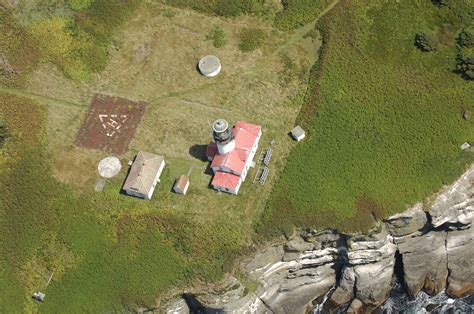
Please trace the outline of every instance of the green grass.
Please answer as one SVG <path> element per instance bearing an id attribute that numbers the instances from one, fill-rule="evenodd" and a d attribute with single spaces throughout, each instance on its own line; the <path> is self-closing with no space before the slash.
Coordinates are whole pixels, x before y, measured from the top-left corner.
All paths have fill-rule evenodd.
<path id="1" fill-rule="evenodd" d="M 375 220 L 405 209 L 407 205 L 417 202 L 456 178 L 473 158 L 471 153 L 462 153 L 459 147 L 464 141 L 472 141 L 474 136 L 473 120 L 465 121 L 461 115 L 463 108 L 473 110 L 472 86 L 453 72 L 456 54 L 455 42 L 444 41 L 436 52 L 422 53 L 413 45 L 415 33 L 426 27 L 440 27 L 445 23 L 451 23 L 450 31 L 455 32 L 462 27 L 461 19 L 446 8 L 442 11 L 429 3 L 387 2 L 380 1 L 352 4 L 348 1 L 342 1 L 325 17 L 321 26 L 325 35 L 325 49 L 308 102 L 299 120 L 311 135 L 295 148 L 267 206 L 259 231 L 265 234 L 291 230 L 293 226 L 306 226 L 322 228 L 336 228 L 346 231 L 364 230 L 371 227 Z"/>
<path id="2" fill-rule="evenodd" d="M 120 195 L 118 182 L 109 182 L 103 193 L 85 193 L 78 195 L 68 186 L 61 184 L 52 177 L 48 156 L 45 152 L 43 142 L 43 129 L 44 115 L 43 108 L 28 99 L 1 93 L 0 109 L 13 140 L 8 142 L 7 151 L 0 155 L 0 187 L 2 194 L 0 205 L 0 249 L 3 253 L 0 257 L 0 290 L 8 292 L 0 294 L 0 312 L 36 311 L 49 312 L 98 312 L 131 310 L 137 306 L 154 306 L 157 296 L 179 286 L 190 286 L 195 280 L 218 281 L 244 245 L 246 237 L 243 226 L 223 215 L 210 222 L 199 222 L 172 209 L 159 208 L 148 202 Z M 173 171 L 163 177 L 166 182 L 173 180 L 177 173 L 187 172 L 190 163 L 172 159 Z M 39 305 L 31 299 L 31 294 L 37 290 L 45 291 L 48 301 Z M 47 277 L 54 270 L 53 282 L 46 288 Z"/>

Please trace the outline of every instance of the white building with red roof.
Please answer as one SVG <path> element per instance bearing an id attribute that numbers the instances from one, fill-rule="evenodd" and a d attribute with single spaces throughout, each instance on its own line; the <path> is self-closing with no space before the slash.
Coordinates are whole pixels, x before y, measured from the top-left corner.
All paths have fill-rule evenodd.
<path id="1" fill-rule="evenodd" d="M 252 165 L 254 156 L 255 156 L 262 133 L 261 126 L 256 125 L 241 121 L 237 122 L 234 128 L 231 129 L 226 120 L 220 119 L 214 122 L 212 128 L 214 141 L 209 144 L 206 151 L 206 156 L 211 162 L 210 167 L 214 174 L 211 184 L 216 190 L 233 194 L 238 194 L 240 188 L 247 175 L 249 169 Z"/>

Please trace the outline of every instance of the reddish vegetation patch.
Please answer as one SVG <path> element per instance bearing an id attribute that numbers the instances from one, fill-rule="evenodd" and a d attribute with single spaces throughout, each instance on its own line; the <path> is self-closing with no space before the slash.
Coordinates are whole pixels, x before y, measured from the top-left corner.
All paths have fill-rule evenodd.
<path id="1" fill-rule="evenodd" d="M 92 102 L 85 121 L 82 126 L 76 138 L 75 144 L 83 147 L 105 151 L 117 154 L 122 154 L 126 152 L 145 111 L 147 103 L 133 101 L 117 97 L 96 94 Z"/>

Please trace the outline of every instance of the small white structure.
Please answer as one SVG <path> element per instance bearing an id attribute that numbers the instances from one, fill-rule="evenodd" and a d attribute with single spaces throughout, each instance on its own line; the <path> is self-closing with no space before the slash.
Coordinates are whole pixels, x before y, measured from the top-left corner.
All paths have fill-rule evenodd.
<path id="1" fill-rule="evenodd" d="M 117 175 L 120 171 L 122 167 L 120 160 L 116 157 L 107 157 L 101 160 L 98 166 L 98 172 L 101 177 L 106 178 L 111 178 Z"/>
<path id="2" fill-rule="evenodd" d="M 159 181 L 160 176 L 165 166 L 165 161 L 163 156 L 158 155 L 142 151 L 140 151 L 137 155 L 132 165 L 124 185 L 123 190 L 129 195 L 145 199 L 151 199 L 156 185 Z"/>
<path id="3" fill-rule="evenodd" d="M 472 146 L 467 142 L 464 143 L 460 146 L 461 150 L 466 150 L 470 148 Z"/>
<path id="4" fill-rule="evenodd" d="M 43 302 L 45 298 L 45 294 L 41 292 L 37 291 L 39 292 L 35 292 L 33 295 L 33 297 L 35 300 Z"/>
<path id="5" fill-rule="evenodd" d="M 198 66 L 199 70 L 201 74 L 207 77 L 213 77 L 219 74 L 221 70 L 221 63 L 218 57 L 217 57 L 213 55 L 209 55 L 205 56 L 199 61 Z"/>
<path id="6" fill-rule="evenodd" d="M 181 175 L 176 181 L 174 185 L 173 190 L 175 193 L 180 194 L 186 195 L 187 192 L 190 184 L 189 179 L 187 176 L 183 175 Z"/>
<path id="7" fill-rule="evenodd" d="M 298 125 L 290 131 L 290 133 L 294 140 L 298 141 L 298 142 L 305 138 L 305 131 Z"/>

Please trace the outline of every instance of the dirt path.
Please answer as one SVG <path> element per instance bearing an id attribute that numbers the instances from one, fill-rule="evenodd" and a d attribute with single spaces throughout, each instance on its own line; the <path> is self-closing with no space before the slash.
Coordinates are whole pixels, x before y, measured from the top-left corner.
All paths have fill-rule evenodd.
<path id="1" fill-rule="evenodd" d="M 48 105 L 52 104 L 57 105 L 79 107 L 83 108 L 88 105 L 80 104 L 76 103 L 46 96 L 33 93 L 27 91 L 22 89 L 15 88 L 3 86 L 0 86 L 0 92 L 8 93 L 8 94 L 25 97 L 37 101 L 39 101 Z"/>

